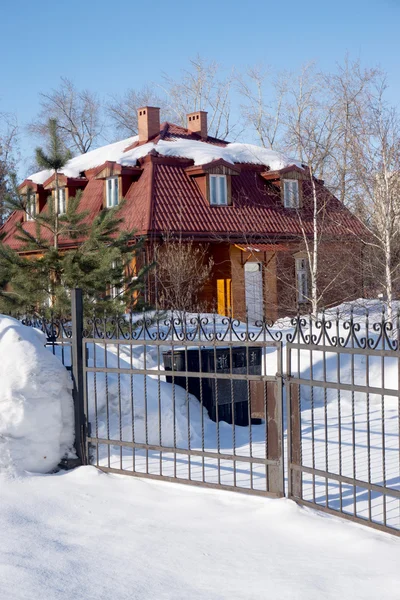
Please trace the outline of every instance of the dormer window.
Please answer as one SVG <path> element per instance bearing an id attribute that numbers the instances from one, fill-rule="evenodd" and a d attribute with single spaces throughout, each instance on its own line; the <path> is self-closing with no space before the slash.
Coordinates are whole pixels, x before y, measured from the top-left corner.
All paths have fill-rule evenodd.
<path id="1" fill-rule="evenodd" d="M 216 205 L 223 206 L 228 204 L 228 200 L 227 179 L 226 175 L 216 175 L 210 174 L 210 205 Z"/>
<path id="2" fill-rule="evenodd" d="M 57 207 L 57 211 L 59 215 L 67 213 L 66 212 L 66 192 L 65 188 L 59 188 L 58 190 Z"/>
<path id="3" fill-rule="evenodd" d="M 299 199 L 299 184 L 298 180 L 294 179 L 283 179 L 284 191 L 284 208 L 299 208 L 300 204 Z"/>
<path id="4" fill-rule="evenodd" d="M 26 220 L 28 221 L 32 221 L 35 219 L 36 215 L 36 194 L 33 192 L 28 192 L 27 196 L 26 209 Z"/>
<path id="5" fill-rule="evenodd" d="M 119 201 L 119 184 L 118 177 L 111 177 L 106 180 L 106 204 L 107 208 L 111 208 L 118 205 Z"/>

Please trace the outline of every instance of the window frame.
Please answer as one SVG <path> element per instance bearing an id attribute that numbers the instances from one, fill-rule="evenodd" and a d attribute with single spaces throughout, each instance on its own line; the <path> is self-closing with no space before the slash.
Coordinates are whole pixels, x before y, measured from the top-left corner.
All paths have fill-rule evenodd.
<path id="1" fill-rule="evenodd" d="M 284 207 L 290 209 L 296 209 L 300 208 L 300 187 L 298 179 L 292 179 L 283 179 L 283 195 Z M 293 194 L 293 186 L 296 190 L 295 196 Z M 289 188 L 288 193 L 286 192 L 287 188 Z M 290 189 L 292 187 L 292 192 Z"/>
<path id="2" fill-rule="evenodd" d="M 64 187 L 60 187 L 56 190 L 56 194 L 57 198 L 56 197 L 56 202 L 57 214 L 60 215 L 66 214 L 67 210 L 66 192 L 66 188 Z M 62 193 L 63 201 L 63 211 L 60 210 L 60 193 Z M 57 194 L 57 190 L 58 192 L 58 196 Z"/>
<path id="3" fill-rule="evenodd" d="M 309 302 L 309 272 L 307 262 L 307 258 L 303 257 L 296 257 L 295 261 L 296 281 L 296 286 L 297 304 L 303 304 Z"/>
<path id="4" fill-rule="evenodd" d="M 110 295 L 113 300 L 117 299 L 120 296 L 124 293 L 125 288 L 124 283 L 124 279 L 122 278 L 119 286 L 117 285 L 110 284 Z M 111 266 L 114 270 L 118 268 L 118 260 L 113 260 Z"/>
<path id="5" fill-rule="evenodd" d="M 221 174 L 209 174 L 209 200 L 211 206 L 229 206 L 228 191 L 228 184 L 227 175 Z M 221 202 L 221 191 L 220 187 L 216 181 L 221 177 L 224 181 L 224 195 L 225 202 Z M 211 181 L 215 179 L 216 202 L 213 202 L 212 186 Z"/>
<path id="6" fill-rule="evenodd" d="M 34 221 L 37 213 L 37 205 L 36 192 L 31 191 L 27 193 L 26 212 L 26 221 L 30 222 Z M 33 211 L 32 209 L 33 206 Z"/>
<path id="7" fill-rule="evenodd" d="M 106 208 L 113 208 L 119 204 L 119 194 L 120 184 L 118 176 L 114 176 L 106 178 Z M 110 192 L 109 184 L 111 181 L 111 190 Z M 116 199 L 116 202 L 112 201 Z"/>

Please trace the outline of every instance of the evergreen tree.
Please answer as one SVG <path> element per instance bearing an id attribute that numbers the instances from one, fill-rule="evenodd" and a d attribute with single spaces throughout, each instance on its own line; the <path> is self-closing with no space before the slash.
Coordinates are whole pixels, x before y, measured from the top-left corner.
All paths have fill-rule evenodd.
<path id="1" fill-rule="evenodd" d="M 57 316 L 68 316 L 70 308 L 70 289 L 77 287 L 83 288 L 86 312 L 121 314 L 127 309 L 140 309 L 143 303 L 141 292 L 144 286 L 147 271 L 152 265 L 144 265 L 137 269 L 135 265 L 143 247 L 143 240 L 137 239 L 134 231 L 124 231 L 120 212 L 124 202 L 110 209 L 104 210 L 90 223 L 87 219 L 87 212 L 79 210 L 82 192 L 77 192 L 76 196 L 69 198 L 66 213 L 59 214 L 57 203 L 59 186 L 59 173 L 70 155 L 63 148 L 58 136 L 56 121 L 49 123 L 51 134 L 49 154 L 37 149 L 37 158 L 42 167 L 51 169 L 55 175 L 55 197 L 50 195 L 44 210 L 33 214 L 29 205 L 29 189 L 26 198 L 16 192 L 7 199 L 11 208 L 30 214 L 30 218 L 34 223 L 34 234 L 24 228 L 24 223 L 18 223 L 16 237 L 22 243 L 18 254 L 5 244 L 0 244 L 0 310 L 8 312 L 13 311 L 52 313 Z M 67 250 L 60 248 L 60 240 L 67 240 L 72 246 Z"/>

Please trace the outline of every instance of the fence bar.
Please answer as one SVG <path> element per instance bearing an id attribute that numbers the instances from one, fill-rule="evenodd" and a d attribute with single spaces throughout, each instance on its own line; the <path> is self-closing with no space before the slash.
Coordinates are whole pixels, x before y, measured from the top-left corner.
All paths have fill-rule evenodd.
<path id="1" fill-rule="evenodd" d="M 73 391 L 74 405 L 75 431 L 75 447 L 78 458 L 83 465 L 87 464 L 86 447 L 86 443 L 85 439 L 86 433 L 86 427 L 84 405 L 84 388 L 83 365 L 83 295 L 81 289 L 75 287 L 71 292 L 72 330 L 72 376 L 74 387 Z"/>

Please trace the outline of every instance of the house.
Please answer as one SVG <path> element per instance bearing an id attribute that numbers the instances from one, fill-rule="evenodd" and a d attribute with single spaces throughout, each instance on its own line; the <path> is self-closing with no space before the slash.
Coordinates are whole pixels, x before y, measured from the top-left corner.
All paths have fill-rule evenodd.
<path id="1" fill-rule="evenodd" d="M 215 306 L 219 313 L 244 318 L 247 309 L 251 321 L 265 314 L 272 319 L 307 306 L 311 294 L 308 254 L 312 247 L 315 230 L 313 219 L 314 197 L 318 208 L 318 286 L 322 305 L 331 305 L 360 296 L 362 285 L 361 261 L 363 248 L 359 238 L 363 226 L 334 196 L 321 180 L 313 179 L 305 166 L 281 153 L 249 144 L 225 142 L 207 135 L 207 112 L 201 111 L 187 114 L 187 128 L 165 122 L 160 124 L 160 108 L 146 106 L 138 110 L 138 135 L 103 147 L 71 159 L 61 171 L 57 204 L 59 212 L 65 211 L 70 198 L 82 189 L 81 210 L 89 212 L 90 218 L 125 198 L 126 202 L 122 210 L 127 229 L 133 228 L 146 238 L 147 260 L 151 257 L 155 244 L 159 244 L 166 235 L 179 235 L 181 240 L 205 245 L 214 263 L 212 277 L 203 290 L 201 299 L 205 307 Z M 49 170 L 30 175 L 19 187 L 21 194 L 28 194 L 29 214 L 14 212 L 3 226 L 4 243 L 19 251 L 21 243 L 15 235 L 17 222 L 24 221 L 23 227 L 34 232 L 33 213 L 43 210 L 49 197 L 55 198 L 55 177 Z M 67 249 L 77 242 L 62 238 L 59 244 Z"/>

